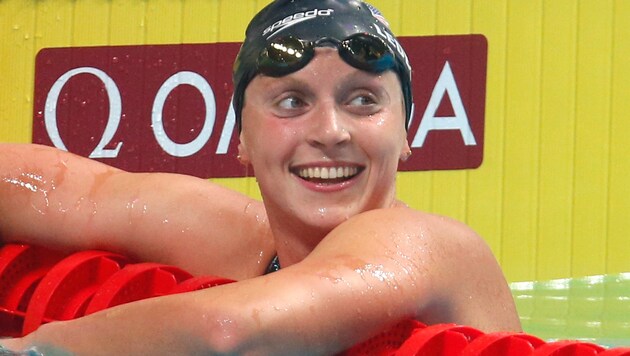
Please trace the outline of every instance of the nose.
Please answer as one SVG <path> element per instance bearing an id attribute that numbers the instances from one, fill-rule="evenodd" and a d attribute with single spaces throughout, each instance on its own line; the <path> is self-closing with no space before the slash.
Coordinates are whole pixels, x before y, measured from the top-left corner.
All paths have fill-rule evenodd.
<path id="1" fill-rule="evenodd" d="M 308 141 L 311 145 L 322 148 L 330 148 L 342 145 L 350 141 L 351 136 L 342 113 L 341 115 L 334 104 L 322 104 L 314 114 L 312 118 L 312 123 L 309 130 Z"/>

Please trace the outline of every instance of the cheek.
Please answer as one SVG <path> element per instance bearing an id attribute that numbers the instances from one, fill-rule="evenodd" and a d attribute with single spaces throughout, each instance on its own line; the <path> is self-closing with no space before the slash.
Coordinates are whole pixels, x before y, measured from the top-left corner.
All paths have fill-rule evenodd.
<path id="1" fill-rule="evenodd" d="M 267 164 L 285 159 L 292 151 L 296 134 L 278 122 L 282 120 L 267 120 L 257 117 L 258 121 L 254 124 L 244 127 L 244 133 L 243 138 L 253 165 Z"/>
<path id="2" fill-rule="evenodd" d="M 364 144 L 374 153 L 382 157 L 398 157 L 405 147 L 407 135 L 404 125 L 399 117 L 392 117 L 384 118 L 376 118 L 377 124 L 371 124 L 361 128 L 364 134 L 360 135 Z"/>

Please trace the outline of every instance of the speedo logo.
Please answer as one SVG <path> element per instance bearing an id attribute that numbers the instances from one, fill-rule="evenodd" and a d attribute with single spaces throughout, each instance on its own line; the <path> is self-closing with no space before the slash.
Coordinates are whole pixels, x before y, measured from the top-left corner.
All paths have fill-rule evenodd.
<path id="1" fill-rule="evenodd" d="M 290 27 L 302 22 L 314 19 L 321 16 L 331 16 L 334 11 L 333 9 L 314 9 L 304 12 L 298 12 L 274 23 L 263 31 L 263 36 L 267 36 L 269 38 L 282 31 Z"/>

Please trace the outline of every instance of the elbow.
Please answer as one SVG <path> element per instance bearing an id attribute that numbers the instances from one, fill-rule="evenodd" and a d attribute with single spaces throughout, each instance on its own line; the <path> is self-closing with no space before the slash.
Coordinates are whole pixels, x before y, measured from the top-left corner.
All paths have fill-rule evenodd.
<path id="1" fill-rule="evenodd" d="M 255 354 L 245 348 L 252 346 L 250 339 L 247 325 L 244 319 L 243 321 L 237 310 L 232 312 L 224 310 L 209 310 L 205 307 L 202 312 L 197 314 L 202 318 L 202 327 L 199 329 L 201 342 L 201 354 L 240 355 L 251 354 Z"/>
<path id="2" fill-rule="evenodd" d="M 204 354 L 235 355 L 240 354 L 244 354 L 243 349 L 244 344 L 242 334 L 232 325 L 228 325 L 232 322 L 228 320 L 217 321 L 218 325 L 217 327 L 209 328 L 204 336 L 205 350 Z"/>

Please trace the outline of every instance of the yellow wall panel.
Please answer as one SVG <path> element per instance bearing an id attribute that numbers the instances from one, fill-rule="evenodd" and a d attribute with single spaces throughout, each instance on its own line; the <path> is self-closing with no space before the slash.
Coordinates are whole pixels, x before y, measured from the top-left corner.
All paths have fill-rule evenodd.
<path id="1" fill-rule="evenodd" d="M 391 0 L 377 5 L 377 7 L 384 15 L 386 19 L 393 18 L 400 18 L 401 10 L 401 0 Z M 392 27 L 396 26 L 397 28 L 394 30 L 400 31 L 400 25 L 398 21 L 394 24 L 390 23 Z M 371 2 L 372 5 L 376 3 Z"/>
<path id="2" fill-rule="evenodd" d="M 438 34 L 455 34 L 470 33 L 471 29 L 472 9 L 472 2 L 468 0 L 455 0 L 447 2 L 441 1 L 437 3 L 437 10 L 436 14 Z"/>
<path id="3" fill-rule="evenodd" d="M 430 189 L 433 183 L 433 175 L 428 172 L 421 173 L 411 172 L 402 172 L 398 174 L 397 187 L 397 193 L 401 198 L 403 197 L 408 198 L 407 203 L 418 209 L 429 210 L 432 205 L 433 197 Z"/>
<path id="4" fill-rule="evenodd" d="M 497 256 L 502 256 L 502 234 L 503 181 L 502 176 L 504 155 L 503 148 L 505 134 L 504 119 L 506 113 L 505 96 L 506 81 L 507 15 L 507 6 L 506 2 L 475 1 L 472 11 L 471 32 L 484 34 L 488 40 L 488 70 L 486 100 L 486 118 L 484 151 L 484 159 L 480 169 L 469 172 L 469 187 L 467 201 L 468 208 L 467 221 L 480 235 L 484 237 Z"/>
<path id="5" fill-rule="evenodd" d="M 104 45 L 109 44 L 110 8 L 110 2 L 99 0 L 84 0 L 74 2 L 74 10 L 72 34 L 72 46 L 83 46 Z"/>
<path id="6" fill-rule="evenodd" d="M 379 3 L 375 1 L 373 4 L 381 10 L 390 23 L 394 31 L 399 34 L 410 36 L 422 34 L 435 34 L 436 28 L 435 29 L 436 18 L 434 15 L 436 11 L 436 1 L 423 1 L 419 2 L 399 1 L 396 2 L 396 8 L 392 8 L 388 1 Z M 415 173 L 404 172 L 399 174 L 397 190 L 400 197 L 408 197 L 407 202 L 414 207 L 419 209 L 430 210 L 433 204 L 432 188 L 434 180 L 434 176 L 431 172 Z M 413 72 L 414 78 L 421 76 L 421 73 Z M 394 20 L 397 18 L 401 19 L 398 21 Z"/>
<path id="7" fill-rule="evenodd" d="M 182 43 L 182 23 L 183 1 L 159 0 L 147 1 L 146 24 L 146 39 L 147 43 L 152 44 Z"/>
<path id="8" fill-rule="evenodd" d="M 109 45 L 117 45 L 142 44 L 146 43 L 146 20 L 147 2 L 143 1 L 112 0 L 109 19 Z"/>
<path id="9" fill-rule="evenodd" d="M 4 135 L 1 141 L 18 142 L 23 142 L 30 139 L 30 112 L 32 108 L 32 69 L 34 65 L 35 43 L 35 25 L 36 15 L 34 7 L 28 2 L 15 2 L 1 2 L 0 18 L 2 50 L 0 52 L 0 65 L 2 65 L 2 72 L 0 76 L 0 97 L 2 101 L 0 105 L 0 126 L 0 132 Z"/>
<path id="10" fill-rule="evenodd" d="M 218 30 L 217 25 L 220 19 L 219 12 L 219 1 L 195 0 L 189 0 L 184 2 L 183 6 L 182 27 L 182 41 L 188 43 L 197 43 L 218 42 Z"/>
<path id="11" fill-rule="evenodd" d="M 577 2 L 565 2 L 550 1 L 544 2 L 543 15 L 542 59 L 540 131 L 540 158 L 538 202 L 538 215 L 536 260 L 537 264 L 536 275 L 538 279 L 562 278 L 571 274 L 572 219 L 571 209 L 573 193 L 573 180 L 575 117 L 576 54 Z"/>
<path id="12" fill-rule="evenodd" d="M 384 12 L 394 31 L 398 30 L 397 34 L 402 35 L 420 35 L 435 34 L 437 18 L 436 14 L 437 10 L 437 0 L 427 0 L 423 1 L 402 1 L 401 7 L 401 11 L 398 22 L 388 14 L 390 13 Z M 381 4 L 375 1 L 372 4 L 380 8 Z"/>
<path id="13" fill-rule="evenodd" d="M 577 110 L 575 120 L 576 125 L 575 174 L 573 205 L 573 228 L 572 269 L 579 275 L 605 272 L 607 220 L 609 150 L 610 119 L 612 32 L 612 1 L 580 1 L 578 11 L 577 66 L 576 100 Z"/>
<path id="14" fill-rule="evenodd" d="M 630 56 L 630 27 L 627 20 L 630 15 L 630 2 L 625 0 L 619 0 L 614 3 L 613 11 L 614 15 L 613 21 L 614 25 L 611 75 L 613 79 L 611 96 L 610 157 L 609 174 L 608 207 L 607 255 L 607 271 L 614 271 L 627 270 L 630 257 L 628 243 L 630 239 L 628 225 L 630 210 L 630 146 L 628 136 L 630 132 L 630 70 L 628 70 L 628 60 Z"/>
<path id="15" fill-rule="evenodd" d="M 507 63 L 506 84 L 506 102 L 505 125 L 503 173 L 503 230 L 501 260 L 511 261 L 505 268 L 508 275 L 517 280 L 526 279 L 535 273 L 535 262 L 536 240 L 530 237 L 535 236 L 539 161 L 538 162 L 540 114 L 540 86 L 542 31 L 541 1 L 513 1 L 508 3 Z"/>
<path id="16" fill-rule="evenodd" d="M 74 8 L 74 3 L 67 1 L 50 2 L 45 1 L 38 3 L 34 10 L 36 11 L 36 47 L 38 51 L 41 48 L 54 46 L 58 47 L 63 46 L 71 46 L 72 42 L 74 27 L 73 28 Z"/>
<path id="17" fill-rule="evenodd" d="M 466 222 L 483 236 L 497 255 L 510 281 L 541 279 L 630 271 L 630 252 L 626 246 L 628 242 L 630 199 L 630 141 L 626 138 L 630 130 L 630 67 L 626 64 L 630 56 L 630 2 L 625 0 L 553 0 L 373 0 L 399 35 L 410 36 L 475 33 L 484 35 L 488 41 L 488 63 L 484 161 L 479 169 L 466 171 L 404 172 L 399 175 L 398 190 L 400 197 L 414 207 L 451 216 Z M 267 4 L 268 0 L 76 0 L 35 1 L 3 0 L 0 6 L 0 142 L 30 142 L 35 55 L 41 48 L 52 47 L 222 42 L 240 41 L 248 21 L 255 12 Z M 215 180 L 221 184 L 256 197 L 260 194 L 253 178 Z"/>

